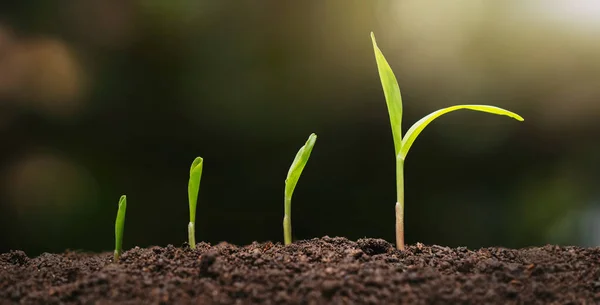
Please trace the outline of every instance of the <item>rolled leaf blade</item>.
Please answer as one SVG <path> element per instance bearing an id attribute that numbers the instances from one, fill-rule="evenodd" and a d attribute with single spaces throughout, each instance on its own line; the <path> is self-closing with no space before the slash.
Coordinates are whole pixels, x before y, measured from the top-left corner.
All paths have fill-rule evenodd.
<path id="1" fill-rule="evenodd" d="M 301 147 L 296 155 L 294 160 L 288 172 L 287 177 L 285 181 L 285 194 L 286 198 L 291 198 L 291 197 L 301 174 L 309 158 L 313 148 L 316 142 L 317 136 L 316 134 L 312 133 L 309 137 L 305 145 Z"/>
<path id="2" fill-rule="evenodd" d="M 193 162 L 190 169 L 190 176 L 188 184 L 188 196 L 189 202 L 190 222 L 195 223 L 196 211 L 197 202 L 202 173 L 203 167 L 203 158 L 197 157 Z"/>
<path id="3" fill-rule="evenodd" d="M 125 219 L 127 203 L 126 196 L 122 195 L 119 200 L 118 206 L 118 210 L 115 225 L 115 260 L 119 260 L 118 259 L 122 251 L 122 244 L 123 240 L 124 228 Z"/>
<path id="4" fill-rule="evenodd" d="M 396 155 L 399 153 L 401 147 L 402 137 L 402 133 L 401 128 L 403 109 L 400 89 L 396 78 L 391 68 L 380 49 L 378 48 L 374 34 L 371 31 L 371 37 L 379 74 L 384 93 L 391 125 Z"/>
<path id="5" fill-rule="evenodd" d="M 424 117 L 411 126 L 409 130 L 406 133 L 402 141 L 400 153 L 396 156 L 404 160 L 405 160 L 409 150 L 418 136 L 424 129 L 428 125 L 437 118 L 447 113 L 461 109 L 465 109 L 489 113 L 499 115 L 505 115 L 520 121 L 524 120 L 521 116 L 515 113 L 498 107 L 485 105 L 457 105 L 438 110 Z"/>

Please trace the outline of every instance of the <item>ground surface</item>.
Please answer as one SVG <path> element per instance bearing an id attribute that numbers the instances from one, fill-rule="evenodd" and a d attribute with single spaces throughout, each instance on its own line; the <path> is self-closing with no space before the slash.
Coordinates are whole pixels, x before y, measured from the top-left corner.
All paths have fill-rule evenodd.
<path id="1" fill-rule="evenodd" d="M 78 253 L 46 254 L 30 259 L 21 251 L 0 254 L 0 304 L 52 304 L 65 303 L 88 304 L 190 304 L 403 304 L 600 304 L 600 248 L 557 247 L 553 246 L 516 250 L 489 248 L 472 251 L 465 248 L 450 248 L 417 244 L 400 253 L 384 240 L 364 239 L 355 242 L 342 238 L 324 238 L 298 242 L 288 247 L 270 243 L 257 243 L 243 247 L 223 243 L 213 246 L 201 242 L 196 250 L 171 246 L 144 249 L 136 248 L 124 253 L 118 265 L 112 262 L 112 254 L 84 254 Z"/>

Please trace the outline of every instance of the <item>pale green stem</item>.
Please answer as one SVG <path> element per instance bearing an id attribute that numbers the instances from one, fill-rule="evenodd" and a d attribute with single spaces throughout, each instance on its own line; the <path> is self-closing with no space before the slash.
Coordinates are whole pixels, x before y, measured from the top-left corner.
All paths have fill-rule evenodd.
<path id="1" fill-rule="evenodd" d="M 284 244 L 287 245 L 291 244 L 292 240 L 292 236 L 291 217 L 291 198 L 286 197 L 284 201 L 284 217 L 283 221 L 284 239 Z"/>
<path id="2" fill-rule="evenodd" d="M 189 222 L 188 227 L 188 242 L 191 249 L 196 249 L 195 232 L 195 223 L 193 222 Z"/>
<path id="3" fill-rule="evenodd" d="M 401 157 L 396 157 L 396 172 L 397 194 L 397 201 L 395 207 L 395 211 L 396 221 L 395 225 L 396 233 L 396 241 L 397 249 L 401 250 L 405 250 L 404 237 L 404 167 L 404 161 Z"/>

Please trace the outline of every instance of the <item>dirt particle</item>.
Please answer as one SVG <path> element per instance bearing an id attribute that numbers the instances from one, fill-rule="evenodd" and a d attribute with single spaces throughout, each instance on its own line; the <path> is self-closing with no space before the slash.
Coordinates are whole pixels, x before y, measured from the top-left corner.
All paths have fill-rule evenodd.
<path id="1" fill-rule="evenodd" d="M 394 249 L 392 245 L 386 241 L 382 239 L 358 239 L 357 244 L 364 253 L 371 256 L 374 255 L 387 253 L 389 250 Z"/>
<path id="2" fill-rule="evenodd" d="M 321 286 L 321 290 L 324 296 L 329 297 L 331 297 L 341 286 L 341 285 L 338 281 L 334 280 L 324 280 Z"/>
<path id="3" fill-rule="evenodd" d="M 353 259 L 357 259 L 361 257 L 364 253 L 361 249 L 346 249 L 344 252 L 344 254 L 348 257 Z"/>
<path id="4" fill-rule="evenodd" d="M 18 250 L 12 250 L 8 253 L 2 254 L 0 256 L 0 263 L 5 262 L 13 265 L 22 266 L 26 264 L 29 260 L 29 259 L 26 254 L 22 251 Z"/>
<path id="5" fill-rule="evenodd" d="M 202 255 L 200 259 L 199 270 L 200 268 L 200 275 L 209 276 L 211 276 L 215 274 L 211 272 L 210 273 L 210 268 L 215 262 L 217 258 L 217 253 L 215 252 L 207 252 Z"/>

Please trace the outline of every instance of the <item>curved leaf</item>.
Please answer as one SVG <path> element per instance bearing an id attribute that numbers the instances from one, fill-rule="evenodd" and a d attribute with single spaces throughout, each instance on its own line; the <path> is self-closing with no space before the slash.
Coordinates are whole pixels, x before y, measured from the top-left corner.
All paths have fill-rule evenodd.
<path id="1" fill-rule="evenodd" d="M 379 74 L 383 89 L 389 114 L 393 137 L 396 156 L 399 152 L 401 147 L 402 138 L 401 127 L 403 109 L 401 95 L 397 80 L 392 70 L 381 51 L 378 47 L 373 33 L 371 31 L 371 37 Z"/>
<path id="2" fill-rule="evenodd" d="M 193 162 L 190 169 L 190 176 L 188 184 L 188 194 L 189 204 L 190 218 L 190 222 L 195 223 L 196 210 L 197 202 L 198 195 L 202 172 L 203 166 L 203 158 L 197 157 Z"/>
<path id="3" fill-rule="evenodd" d="M 291 198 L 292 195 L 300 176 L 309 158 L 317 138 L 316 134 L 312 133 L 309 137 L 307 141 L 304 146 L 302 146 L 296 155 L 294 160 L 288 172 L 287 177 L 285 181 L 285 194 L 286 198 Z"/>
<path id="4" fill-rule="evenodd" d="M 515 113 L 498 107 L 485 105 L 458 105 L 438 110 L 424 117 L 411 126 L 405 135 L 404 139 L 402 140 L 400 152 L 397 156 L 404 160 L 410 148 L 417 137 L 427 125 L 440 116 L 453 111 L 461 109 L 466 109 L 490 113 L 500 115 L 505 115 L 520 121 L 524 120 L 522 117 Z"/>

